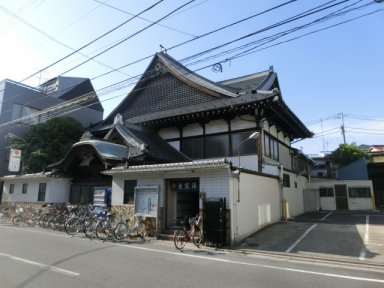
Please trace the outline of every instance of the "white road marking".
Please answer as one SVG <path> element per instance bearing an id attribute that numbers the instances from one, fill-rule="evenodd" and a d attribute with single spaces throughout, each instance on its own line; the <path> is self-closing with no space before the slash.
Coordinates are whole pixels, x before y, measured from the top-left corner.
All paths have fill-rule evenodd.
<path id="1" fill-rule="evenodd" d="M 301 237 L 295 241 L 295 243 L 288 248 L 285 252 L 287 253 L 291 253 L 294 248 L 312 231 L 319 223 L 312 225 L 311 227 L 307 229 Z M 333 213 L 329 213 L 323 217 L 320 221 L 323 221 Z"/>
<path id="2" fill-rule="evenodd" d="M 369 243 L 369 215 L 366 215 L 365 233 L 364 237 L 364 241 L 362 249 L 360 253 L 360 255 L 359 259 L 364 261 L 366 258 L 366 251 L 367 253 L 366 247 Z"/>
<path id="3" fill-rule="evenodd" d="M 177 256 L 182 257 L 188 257 L 202 259 L 219 262 L 231 264 L 243 265 L 261 268 L 278 270 L 283 271 L 298 273 L 306 274 L 310 274 L 319 276 L 336 278 L 361 281 L 368 282 L 380 283 L 384 283 L 384 279 L 369 278 L 361 277 L 357 277 L 339 274 L 329 273 L 325 273 L 313 271 L 298 269 L 268 265 L 259 264 L 251 263 L 240 261 L 236 261 L 217 258 L 199 255 L 194 255 L 182 253 L 178 251 L 173 252 L 169 251 L 140 246 L 132 245 L 127 245 L 115 243 L 108 243 L 115 246 L 123 247 L 127 249 L 133 249 L 153 252 Z M 46 234 L 65 237 L 64 235 L 52 234 L 41 232 L 43 234 Z M 329 213 L 324 217 L 320 220 L 324 220 L 333 213 Z M 76 238 L 72 239 L 84 240 L 88 240 L 90 239 Z M 76 276 L 80 275 L 78 272 Z M 33 231 L 24 229 L 31 232 Z M 32 232 L 41 233 L 36 231 Z"/>
<path id="4" fill-rule="evenodd" d="M 145 247 L 141 247 L 133 245 L 115 244 L 115 245 L 123 247 L 130 249 L 134 249 L 147 251 L 160 253 L 174 255 L 182 257 L 186 257 L 202 259 L 219 262 L 230 264 L 244 265 L 249 266 L 261 268 L 278 270 L 283 271 L 315 275 L 327 277 L 338 278 L 350 280 L 354 280 L 367 282 L 384 283 L 383 279 L 368 278 L 362 277 L 357 277 L 345 275 L 319 272 L 306 270 L 298 269 L 268 265 L 251 263 L 240 261 L 236 261 L 217 258 L 205 256 L 197 255 L 186 254 L 179 252 L 175 252 L 160 250 L 152 248 Z"/>
<path id="5" fill-rule="evenodd" d="M 0 252 L 0 257 L 8 258 L 8 259 L 24 263 L 40 267 L 40 268 L 63 274 L 70 276 L 79 276 L 80 274 L 69 270 L 63 269 L 53 266 L 37 262 L 22 258 L 11 255 L 4 253 Z"/>

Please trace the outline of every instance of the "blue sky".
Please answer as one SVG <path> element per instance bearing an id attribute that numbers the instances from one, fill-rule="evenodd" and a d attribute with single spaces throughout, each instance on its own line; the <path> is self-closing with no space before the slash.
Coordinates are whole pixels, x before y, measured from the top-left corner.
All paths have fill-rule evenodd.
<path id="1" fill-rule="evenodd" d="M 342 117 L 344 122 L 346 142 L 360 144 L 384 144 L 384 114 L 382 106 L 384 92 L 384 40 L 382 29 L 384 25 L 384 3 L 378 3 L 373 0 L 296 1 L 282 0 L 195 0 L 158 23 L 154 23 L 189 0 L 140 1 L 96 0 L 70 0 L 64 1 L 22 0 L 14 1 L 0 0 L 0 79 L 7 78 L 34 86 L 58 75 L 90 78 L 98 92 L 107 116 L 121 101 L 135 82 L 134 76 L 141 75 L 151 58 L 133 64 L 129 64 L 160 51 L 160 44 L 167 49 L 167 53 L 198 73 L 214 81 L 218 81 L 266 70 L 272 65 L 278 75 L 284 101 L 309 129 L 315 133 L 314 138 L 292 144 L 308 155 L 336 149 L 343 140 L 341 133 Z M 146 9 L 144 13 L 76 53 L 73 52 Z M 202 35 L 251 16 L 248 20 L 204 37 Z M 213 71 L 212 66 L 220 62 L 222 72 Z M 72 55 L 54 65 L 50 65 L 72 53 Z M 185 59 L 202 52 L 206 52 L 189 60 Z M 171 47 L 192 40 L 176 48 Z M 222 46 L 209 52 L 206 50 Z M 123 66 L 127 67 L 110 72 Z"/>

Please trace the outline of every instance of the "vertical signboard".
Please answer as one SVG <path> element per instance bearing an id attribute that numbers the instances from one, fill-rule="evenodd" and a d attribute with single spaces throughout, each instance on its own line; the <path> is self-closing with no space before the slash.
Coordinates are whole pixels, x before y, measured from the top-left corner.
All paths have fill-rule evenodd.
<path id="1" fill-rule="evenodd" d="M 18 172 L 20 171 L 21 157 L 21 150 L 15 149 L 10 149 L 10 156 L 9 161 L 8 170 L 12 172 Z"/>

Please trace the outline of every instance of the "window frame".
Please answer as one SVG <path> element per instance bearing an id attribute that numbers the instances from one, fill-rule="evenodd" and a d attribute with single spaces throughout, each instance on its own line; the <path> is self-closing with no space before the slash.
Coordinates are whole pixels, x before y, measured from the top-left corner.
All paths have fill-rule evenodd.
<path id="1" fill-rule="evenodd" d="M 27 194 L 28 190 L 28 183 L 23 183 L 22 188 L 22 194 Z"/>
<path id="2" fill-rule="evenodd" d="M 44 183 L 39 183 L 38 194 L 37 202 L 38 201 L 44 202 L 45 201 L 46 193 L 47 183 L 43 182 Z"/>
<path id="3" fill-rule="evenodd" d="M 15 184 L 14 183 L 10 183 L 9 188 L 9 194 L 14 194 L 14 189 L 15 191 L 14 187 L 15 189 Z"/>
<path id="4" fill-rule="evenodd" d="M 372 196 L 371 188 L 369 187 L 348 187 L 348 194 L 349 198 L 371 198 Z"/>
<path id="5" fill-rule="evenodd" d="M 326 198 L 334 197 L 335 194 L 334 189 L 333 187 L 319 187 L 319 197 Z"/>
<path id="6" fill-rule="evenodd" d="M 124 184 L 123 199 L 123 204 L 135 204 L 135 188 L 137 185 L 137 180 L 129 179 L 131 180 L 124 180 Z"/>

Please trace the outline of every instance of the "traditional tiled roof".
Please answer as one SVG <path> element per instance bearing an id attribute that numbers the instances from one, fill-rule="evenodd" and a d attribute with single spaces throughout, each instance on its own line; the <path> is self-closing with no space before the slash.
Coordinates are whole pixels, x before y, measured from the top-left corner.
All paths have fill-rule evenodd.
<path id="1" fill-rule="evenodd" d="M 202 119 L 212 120 L 229 118 L 237 116 L 253 114 L 257 111 L 262 111 L 265 118 L 292 140 L 314 136 L 285 103 L 282 98 L 276 73 L 271 69 L 261 72 L 215 83 L 191 71 L 165 53 L 158 53 L 152 60 L 146 71 L 135 87 L 115 110 L 100 124 L 99 129 L 104 129 L 110 125 L 114 116 L 119 112 L 123 115 L 124 123 L 132 123 L 154 129 L 159 129 L 165 127 L 180 126 L 198 122 Z"/>
<path id="2" fill-rule="evenodd" d="M 174 148 L 170 145 L 158 135 L 150 130 L 150 129 L 133 124 L 127 123 L 124 125 L 117 123 L 114 126 L 105 138 L 108 139 L 108 135 L 110 135 L 114 130 L 120 135 L 127 146 L 134 147 L 139 150 L 144 154 L 151 159 L 162 162 L 172 162 L 189 161 L 190 159 L 185 155 L 179 151 Z M 131 154 L 131 157 L 137 156 L 135 154 Z"/>
<path id="3" fill-rule="evenodd" d="M 161 164 L 145 165 L 141 165 L 126 167 L 121 166 L 119 167 L 115 167 L 110 170 L 103 171 L 102 173 L 108 175 L 123 173 L 151 172 L 168 171 L 175 171 L 196 169 L 225 168 L 230 168 L 231 164 L 224 159 L 216 159 L 214 160 L 203 160 L 187 162 L 171 163 Z"/>
<path id="4" fill-rule="evenodd" d="M 233 91 L 234 90 L 209 80 L 203 77 L 188 69 L 177 61 L 168 55 L 163 53 L 157 53 L 157 56 L 160 60 L 166 67 L 171 73 L 193 85 L 194 83 L 198 87 L 203 87 L 207 89 L 229 97 L 235 97 L 238 95 Z"/>
<path id="5" fill-rule="evenodd" d="M 117 160 L 119 161 L 128 157 L 129 152 L 129 148 L 123 145 L 121 145 L 104 141 L 93 139 L 89 140 L 78 142 L 74 144 L 73 144 L 72 148 L 78 147 L 79 146 L 88 145 L 92 146 L 102 159 L 103 158 L 113 160 Z"/>

